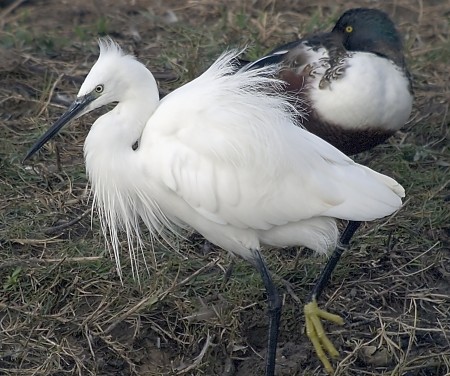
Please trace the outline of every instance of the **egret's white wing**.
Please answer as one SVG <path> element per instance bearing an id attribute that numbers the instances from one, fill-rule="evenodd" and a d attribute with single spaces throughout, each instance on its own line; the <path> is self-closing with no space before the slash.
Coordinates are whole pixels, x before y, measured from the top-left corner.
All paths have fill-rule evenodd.
<path id="1" fill-rule="evenodd" d="M 316 136 L 296 126 L 286 98 L 267 94 L 267 89 L 272 80 L 261 76 L 261 72 L 240 72 L 230 75 L 226 65 L 221 61 L 197 79 L 177 90 L 165 98 L 147 124 L 142 139 L 143 150 L 152 151 L 143 157 L 152 159 L 151 168 L 147 166 L 147 173 L 162 186 L 175 194 L 204 217 L 216 223 L 227 224 L 244 228 L 265 229 L 318 216 L 331 216 L 339 218 L 357 220 L 370 220 L 390 214 L 401 205 L 402 188 L 393 180 L 355 163 L 336 149 Z M 260 70 L 273 71 L 273 67 L 265 67 Z"/>

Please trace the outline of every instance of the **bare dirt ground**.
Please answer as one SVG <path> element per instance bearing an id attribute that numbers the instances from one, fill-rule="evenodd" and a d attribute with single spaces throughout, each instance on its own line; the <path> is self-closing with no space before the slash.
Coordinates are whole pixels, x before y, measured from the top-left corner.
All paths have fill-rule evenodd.
<path id="1" fill-rule="evenodd" d="M 250 44 L 249 57 L 254 58 L 280 44 L 312 31 L 328 30 L 343 11 L 354 6 L 380 7 L 391 15 L 404 36 L 408 63 L 414 79 L 415 105 L 410 122 L 387 143 L 355 159 L 400 181 L 408 192 L 403 209 L 391 217 L 361 227 L 349 253 L 343 258 L 321 300 L 322 306 L 345 317 L 344 327 L 326 326 L 341 355 L 334 363 L 337 375 L 366 375 L 441 376 L 450 374 L 450 345 L 449 156 L 450 42 L 449 36 L 450 4 L 440 0 L 330 1 L 255 1 L 176 0 L 0 1 L 0 375 L 262 375 L 266 336 L 265 298 L 259 277 L 249 265 L 238 260 L 230 280 L 224 284 L 224 273 L 231 261 L 224 252 L 204 245 L 199 238 L 176 242 L 176 251 L 156 247 L 154 254 L 148 251 L 149 272 L 142 270 L 140 283 L 132 279 L 130 266 L 124 263 L 125 280 L 122 286 L 101 237 L 95 215 L 91 227 L 89 199 L 81 147 L 94 115 L 75 122 L 28 164 L 22 165 L 21 160 L 32 143 L 68 106 L 98 54 L 97 36 L 110 35 L 154 71 L 164 94 L 200 74 L 225 48 Z M 265 252 L 282 294 L 284 304 L 276 375 L 325 375 L 305 335 L 302 304 L 324 261 L 304 249 Z"/>

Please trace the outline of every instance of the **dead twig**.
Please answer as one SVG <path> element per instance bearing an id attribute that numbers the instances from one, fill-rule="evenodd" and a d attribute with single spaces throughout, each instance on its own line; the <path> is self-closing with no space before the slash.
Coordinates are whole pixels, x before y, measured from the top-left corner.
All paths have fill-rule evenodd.
<path id="1" fill-rule="evenodd" d="M 82 219 L 88 215 L 91 211 L 90 207 L 89 209 L 86 209 L 83 213 L 71 220 L 56 226 L 49 227 L 45 228 L 42 230 L 45 234 L 50 235 L 57 233 L 59 233 L 67 228 L 68 228 L 79 222 Z"/>

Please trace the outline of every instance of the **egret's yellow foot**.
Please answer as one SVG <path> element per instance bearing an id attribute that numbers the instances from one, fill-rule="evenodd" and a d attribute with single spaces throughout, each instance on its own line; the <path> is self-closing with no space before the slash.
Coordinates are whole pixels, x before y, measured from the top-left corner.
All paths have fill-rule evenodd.
<path id="1" fill-rule="evenodd" d="M 327 372 L 331 375 L 335 372 L 334 371 L 326 355 L 325 351 L 332 357 L 337 357 L 339 354 L 336 348 L 328 338 L 321 323 L 321 319 L 327 320 L 335 323 L 339 325 L 343 325 L 344 321 L 340 316 L 326 312 L 326 311 L 319 308 L 315 298 L 312 301 L 304 306 L 304 310 L 306 327 L 306 333 L 313 345 L 318 357 L 323 364 Z"/>

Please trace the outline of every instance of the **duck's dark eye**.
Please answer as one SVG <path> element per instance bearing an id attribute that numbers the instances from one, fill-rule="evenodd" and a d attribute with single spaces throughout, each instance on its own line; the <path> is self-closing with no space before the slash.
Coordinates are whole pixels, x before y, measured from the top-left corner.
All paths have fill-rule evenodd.
<path id="1" fill-rule="evenodd" d="M 95 92 L 98 93 L 102 93 L 104 89 L 104 86 L 102 85 L 97 85 L 95 88 Z"/>
<path id="2" fill-rule="evenodd" d="M 353 27 L 351 26 L 346 26 L 345 31 L 347 33 L 351 33 L 353 31 Z"/>

